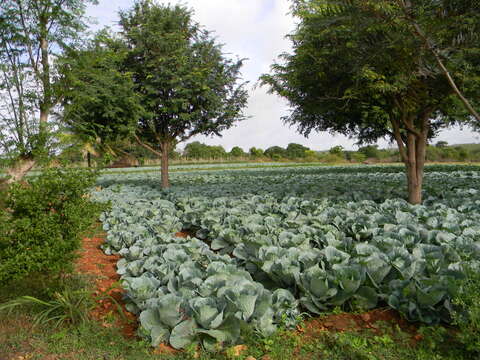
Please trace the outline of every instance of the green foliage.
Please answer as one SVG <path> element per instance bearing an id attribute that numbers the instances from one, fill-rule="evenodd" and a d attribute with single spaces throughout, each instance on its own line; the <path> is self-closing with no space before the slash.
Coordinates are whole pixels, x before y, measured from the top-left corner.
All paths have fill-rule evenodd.
<path id="1" fill-rule="evenodd" d="M 357 162 L 360 163 L 366 160 L 368 158 L 363 154 L 359 152 L 347 151 L 345 153 L 345 158 L 349 161 Z"/>
<path id="2" fill-rule="evenodd" d="M 367 158 L 374 158 L 378 159 L 380 156 L 380 152 L 377 145 L 367 145 L 369 146 L 360 147 L 358 150 L 358 152 L 362 154 Z"/>
<path id="3" fill-rule="evenodd" d="M 291 143 L 287 146 L 286 150 L 286 154 L 288 158 L 295 159 L 302 159 L 306 157 L 307 157 L 307 153 L 310 149 L 300 144 Z"/>
<path id="4" fill-rule="evenodd" d="M 39 272 L 56 274 L 70 267 L 76 251 L 80 245 L 79 236 L 81 232 L 90 226 L 100 206 L 90 202 L 86 193 L 95 182 L 96 174 L 83 170 L 49 169 L 44 171 L 37 178 L 31 178 L 28 184 L 15 184 L 8 190 L 6 203 L 7 213 L 0 228 L 0 283 L 6 282 L 28 276 L 33 273 Z"/>
<path id="5" fill-rule="evenodd" d="M 480 274 L 478 273 L 478 269 L 472 269 L 472 268 L 467 271 L 467 275 L 466 279 L 462 284 L 461 290 L 453 301 L 454 305 L 458 306 L 458 309 L 454 317 L 456 325 L 458 325 L 460 330 L 457 335 L 460 340 L 464 345 L 466 349 L 477 356 L 480 354 L 480 304 L 479 300 L 480 296 Z"/>
<path id="6" fill-rule="evenodd" d="M 0 151 L 14 160 L 27 156 L 46 156 L 55 145 L 52 136 L 57 125 L 53 119 L 47 119 L 61 99 L 63 92 L 57 65 L 52 59 L 60 55 L 69 46 L 78 41 L 81 34 L 85 29 L 84 14 L 87 4 L 91 3 L 96 4 L 97 0 L 27 0 L 21 1 L 7 0 L 0 2 L 0 87 L 5 104 L 0 117 Z M 39 116 L 40 112 L 43 117 L 40 122 Z M 41 50 L 46 46 L 45 52 Z"/>
<path id="7" fill-rule="evenodd" d="M 227 153 L 222 146 L 214 146 L 203 144 L 197 141 L 186 145 L 184 151 L 184 156 L 189 159 L 223 159 L 227 157 Z"/>
<path id="8" fill-rule="evenodd" d="M 429 146 L 427 149 L 426 156 L 427 160 L 432 161 L 464 161 L 475 158 L 475 155 L 473 154 L 466 148 L 458 146 L 452 147 L 454 146 Z"/>
<path id="9" fill-rule="evenodd" d="M 298 130 L 305 135 L 316 130 L 327 130 L 358 137 L 360 141 L 374 141 L 379 138 L 393 135 L 389 121 L 400 113 L 419 114 L 427 107 L 432 107 L 437 116 L 454 118 L 459 112 L 453 104 L 450 87 L 444 75 L 427 69 L 435 66 L 433 58 L 411 34 L 409 26 L 399 21 L 394 21 L 391 13 L 401 10 L 393 4 L 383 6 L 367 1 L 365 5 L 360 1 L 330 1 L 307 0 L 294 2 L 294 13 L 300 20 L 299 27 L 289 36 L 294 43 L 293 54 L 282 54 L 282 62 L 272 65 L 272 74 L 263 76 L 263 83 L 269 85 L 271 90 L 287 98 L 295 109 L 284 121 L 298 125 Z M 449 121 L 431 123 L 432 136 L 440 127 L 450 126 Z M 444 18 L 436 22 L 447 33 L 447 23 L 452 19 Z M 467 44 L 459 44 L 455 51 L 467 53 Z M 415 4 L 415 11 L 419 11 L 423 4 Z M 433 21 L 426 17 L 422 17 L 422 21 Z M 395 102 L 401 96 L 404 103 Z M 478 69 L 470 66 L 473 73 Z M 452 37 L 455 30 L 450 29 Z M 419 67 L 420 62 L 426 63 Z"/>
<path id="10" fill-rule="evenodd" d="M 261 149 L 254 147 L 253 147 L 249 149 L 249 153 L 252 157 L 257 158 L 262 157 L 264 155 L 264 151 Z"/>
<path id="11" fill-rule="evenodd" d="M 323 153 L 319 154 L 318 159 L 321 162 L 332 164 L 340 163 L 345 162 L 345 157 L 341 155 L 337 154 L 332 154 L 329 152 L 327 153 Z"/>
<path id="12" fill-rule="evenodd" d="M 341 146 L 333 146 L 329 151 L 330 154 L 335 155 L 341 157 L 343 156 L 344 152 L 344 148 Z"/>
<path id="13" fill-rule="evenodd" d="M 279 146 L 273 146 L 268 148 L 264 151 L 264 155 L 274 160 L 278 160 L 287 156 L 287 153 L 285 149 Z"/>
<path id="14" fill-rule="evenodd" d="M 34 326 L 41 325 L 51 324 L 54 328 L 58 328 L 67 324 L 72 325 L 84 325 L 89 319 L 89 313 L 95 305 L 94 299 L 88 291 L 74 291 L 66 290 L 61 293 L 57 292 L 53 294 L 53 299 L 45 301 L 31 296 L 23 296 L 0 305 L 0 312 L 7 312 L 11 313 L 18 308 L 24 306 L 35 306 L 37 309 L 34 319 Z"/>
<path id="15" fill-rule="evenodd" d="M 242 60 L 233 61 L 222 52 L 222 48 L 211 34 L 193 21 L 191 11 L 182 6 L 159 5 L 151 0 L 142 0 L 134 5 L 132 9 L 122 12 L 120 23 L 123 38 L 129 51 L 125 65 L 132 74 L 135 84 L 135 89 L 141 96 L 141 103 L 146 111 L 137 128 L 137 135 L 156 149 L 160 149 L 162 144 L 185 140 L 197 134 L 218 135 L 224 130 L 230 128 L 236 121 L 243 120 L 242 109 L 246 105 L 247 95 L 244 85 L 239 83 Z"/>
<path id="16" fill-rule="evenodd" d="M 91 143 L 99 143 L 107 146 L 131 136 L 134 132 L 139 118 L 143 110 L 139 103 L 139 95 L 134 92 L 134 84 L 130 73 L 123 71 L 123 64 L 125 60 L 127 51 L 121 42 L 106 31 L 99 32 L 95 39 L 84 48 L 76 49 L 70 49 L 61 59 L 61 70 L 64 82 L 63 113 L 63 118 L 69 130 Z"/>
<path id="17" fill-rule="evenodd" d="M 236 146 L 232 148 L 229 154 L 233 157 L 236 158 L 247 156 L 243 149 L 237 146 Z"/>

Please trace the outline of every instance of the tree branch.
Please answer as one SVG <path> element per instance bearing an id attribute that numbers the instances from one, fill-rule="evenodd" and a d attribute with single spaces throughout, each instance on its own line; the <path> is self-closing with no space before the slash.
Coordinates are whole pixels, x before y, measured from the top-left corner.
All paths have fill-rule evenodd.
<path id="1" fill-rule="evenodd" d="M 400 155 L 405 164 L 408 160 L 405 148 L 405 144 L 404 143 L 401 135 L 399 123 L 395 118 L 391 117 L 390 119 L 394 131 L 393 132 L 394 138 L 396 139 L 399 150 Z"/>
<path id="2" fill-rule="evenodd" d="M 162 153 L 157 151 L 147 144 L 143 143 L 137 135 L 135 133 L 134 137 L 138 144 L 156 155 L 160 157 L 162 156 Z"/>
<path id="3" fill-rule="evenodd" d="M 26 40 L 26 44 L 27 50 L 31 64 L 32 67 L 37 77 L 40 78 L 40 73 L 38 67 L 38 61 L 36 62 L 34 58 L 33 53 L 31 41 L 25 19 L 24 11 L 22 6 L 22 2 L 19 0 L 17 0 L 17 4 L 19 9 L 19 13 L 21 21 L 22 27 Z"/>
<path id="4" fill-rule="evenodd" d="M 437 50 L 435 45 L 431 39 L 425 34 L 418 23 L 414 19 L 410 14 L 412 5 L 410 0 L 397 0 L 397 2 L 403 10 L 405 14 L 407 19 L 413 27 L 412 35 L 419 37 L 425 45 L 429 51 L 433 54 L 438 65 L 443 73 L 446 77 L 452 89 L 462 102 L 471 115 L 474 116 L 477 121 L 480 122 L 480 115 L 473 107 L 468 100 L 463 94 L 458 87 L 455 81 L 451 75 L 447 68 L 443 62 Z"/>
<path id="5" fill-rule="evenodd" d="M 422 133 L 417 130 L 413 128 L 412 124 L 411 124 L 406 120 L 406 116 L 405 116 L 402 111 L 401 121 L 404 126 L 406 130 L 414 135 L 419 138 L 423 135 L 420 134 Z M 395 104 L 400 110 L 404 108 L 403 107 L 399 100 L 396 98 L 393 99 L 393 100 Z M 401 125 L 399 124 L 398 124 L 399 126 Z"/>

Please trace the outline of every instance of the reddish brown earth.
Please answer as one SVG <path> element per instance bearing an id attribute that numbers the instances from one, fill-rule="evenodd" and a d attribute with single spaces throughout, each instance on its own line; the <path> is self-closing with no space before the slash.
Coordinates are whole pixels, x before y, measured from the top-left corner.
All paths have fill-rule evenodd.
<path id="1" fill-rule="evenodd" d="M 184 230 L 185 231 L 178 232 L 174 235 L 177 237 L 182 238 L 186 238 L 190 236 L 190 237 L 194 237 L 194 234 L 191 232 Z"/>
<path id="2" fill-rule="evenodd" d="M 308 337 L 313 337 L 321 331 L 331 331 L 335 332 L 354 331 L 365 329 L 370 329 L 376 332 L 381 333 L 385 326 L 389 326 L 393 328 L 398 325 L 402 331 L 411 334 L 415 340 L 418 327 L 414 324 L 410 323 L 403 318 L 399 313 L 394 310 L 386 308 L 387 309 L 377 309 L 361 314 L 346 313 L 329 315 L 325 317 L 317 318 L 306 321 L 304 327 L 298 330 Z"/>
<path id="3" fill-rule="evenodd" d="M 123 335 L 127 338 L 134 338 L 137 328 L 137 323 L 135 315 L 127 311 L 123 303 L 122 298 L 124 292 L 119 283 L 120 276 L 116 272 L 116 264 L 119 259 L 117 255 L 107 256 L 99 246 L 104 242 L 104 238 L 98 237 L 83 239 L 83 245 L 80 257 L 77 261 L 77 268 L 80 273 L 91 275 L 95 280 L 96 289 L 94 294 L 97 306 L 90 314 L 105 327 L 110 327 L 115 326 L 121 329 Z M 120 307 L 123 315 L 120 314 Z"/>

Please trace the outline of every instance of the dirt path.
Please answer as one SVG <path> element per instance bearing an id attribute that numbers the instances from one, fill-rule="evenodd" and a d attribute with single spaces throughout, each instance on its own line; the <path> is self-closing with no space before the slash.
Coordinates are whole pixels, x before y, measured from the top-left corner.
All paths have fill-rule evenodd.
<path id="1" fill-rule="evenodd" d="M 105 241 L 103 237 L 84 238 L 83 241 L 81 255 L 77 262 L 77 270 L 82 273 L 90 275 L 95 278 L 96 290 L 94 294 L 100 298 L 97 301 L 98 306 L 92 311 L 91 315 L 100 322 L 105 327 L 110 327 L 115 326 L 121 329 L 123 335 L 127 338 L 132 338 L 136 336 L 137 324 L 136 316 L 125 309 L 122 298 L 124 291 L 119 282 L 120 277 L 116 271 L 116 264 L 120 257 L 116 255 L 107 256 L 99 246 Z M 120 316 L 119 307 L 120 305 L 124 316 Z"/>

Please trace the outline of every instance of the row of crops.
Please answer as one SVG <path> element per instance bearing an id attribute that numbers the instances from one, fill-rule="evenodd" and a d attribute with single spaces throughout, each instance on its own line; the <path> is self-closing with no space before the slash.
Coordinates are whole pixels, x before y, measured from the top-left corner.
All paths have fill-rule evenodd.
<path id="1" fill-rule="evenodd" d="M 127 295 L 128 309 L 139 316 L 142 334 L 155 345 L 166 341 L 176 348 L 182 348 L 199 341 L 208 349 L 221 344 L 232 344 L 239 341 L 242 324 L 247 324 L 263 335 L 271 334 L 279 325 L 293 326 L 303 313 L 318 314 L 337 306 L 353 310 L 387 306 L 398 310 L 410 320 L 431 324 L 450 320 L 454 306 L 452 302 L 467 268 L 479 269 L 480 263 L 480 182 L 480 172 L 474 167 L 437 166 L 428 168 L 425 181 L 425 201 L 423 205 L 412 206 L 403 200 L 405 180 L 401 167 L 309 167 L 187 172 L 172 174 L 173 189 L 161 192 L 157 173 L 105 175 L 98 181 L 102 188 L 94 194 L 96 200 L 112 200 L 112 209 L 101 218 L 108 235 L 104 251 L 122 255 L 118 267 Z M 179 238 L 173 234 L 185 229 L 193 237 Z"/>
<path id="2" fill-rule="evenodd" d="M 215 163 L 205 164 L 201 163 L 179 164 L 174 164 L 169 166 L 170 171 L 176 171 L 196 169 L 216 169 L 229 168 L 227 169 L 236 168 L 253 168 L 290 166 L 313 165 L 317 165 L 314 163 L 307 163 L 303 164 L 299 163 L 265 162 L 237 162 L 235 163 Z M 160 166 L 142 166 L 140 167 L 118 168 L 108 168 L 103 170 L 104 173 L 124 173 L 141 172 L 160 171 Z"/>

